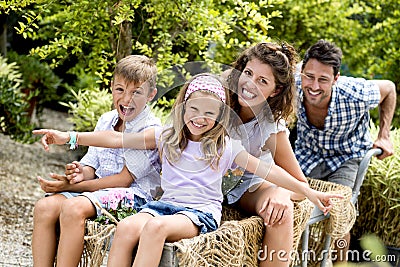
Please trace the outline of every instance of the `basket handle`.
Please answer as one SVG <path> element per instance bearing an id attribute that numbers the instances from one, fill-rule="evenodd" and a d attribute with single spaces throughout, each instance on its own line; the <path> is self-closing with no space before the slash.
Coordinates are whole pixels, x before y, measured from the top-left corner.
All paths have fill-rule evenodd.
<path id="1" fill-rule="evenodd" d="M 118 224 L 118 221 L 114 216 L 101 206 L 99 202 L 96 202 L 95 205 L 99 208 L 100 208 L 103 214 L 104 214 L 115 223 Z"/>

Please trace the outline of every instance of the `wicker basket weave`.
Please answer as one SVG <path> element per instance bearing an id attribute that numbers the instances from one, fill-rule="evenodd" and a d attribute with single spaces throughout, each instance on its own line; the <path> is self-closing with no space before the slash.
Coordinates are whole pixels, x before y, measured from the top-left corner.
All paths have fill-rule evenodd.
<path id="1" fill-rule="evenodd" d="M 330 212 L 330 216 L 328 222 L 325 226 L 325 232 L 330 234 L 333 239 L 342 238 L 345 234 L 349 232 L 354 224 L 356 217 L 356 210 L 354 204 L 350 201 L 352 196 L 352 190 L 350 187 L 342 185 L 335 183 L 323 181 L 315 179 L 308 179 L 311 188 L 319 191 L 336 193 L 342 195 L 343 199 L 335 198 L 331 199 L 333 206 Z"/>
<path id="2" fill-rule="evenodd" d="M 333 206 L 331 210 L 329 219 L 318 222 L 309 226 L 309 231 L 308 250 L 313 252 L 316 257 L 310 257 L 308 260 L 308 266 L 317 266 L 322 259 L 322 255 L 324 247 L 324 241 L 327 234 L 331 235 L 331 239 L 330 248 L 332 249 L 335 241 L 342 237 L 352 229 L 356 219 L 356 210 L 354 204 L 350 201 L 352 196 L 352 190 L 350 187 L 334 183 L 309 178 L 308 180 L 310 187 L 319 191 L 336 193 L 342 195 L 344 199 L 331 199 Z"/>
<path id="3" fill-rule="evenodd" d="M 263 220 L 257 216 L 247 217 L 230 207 L 223 207 L 222 224 L 216 231 L 173 243 L 177 250 L 179 266 L 258 266 L 257 254 L 261 246 L 264 228 Z M 107 250 L 109 248 L 112 236 L 115 230 L 115 225 L 102 225 L 93 221 L 87 220 L 86 225 L 85 245 L 84 252 L 80 266 L 84 267 L 91 266 L 100 266 L 102 263 Z M 295 202 L 294 209 L 294 239 L 293 248 L 297 248 L 301 235 L 310 216 L 313 206 L 311 202 L 307 200 Z"/>
<path id="4" fill-rule="evenodd" d="M 84 249 L 79 266 L 83 267 L 96 266 L 101 266 L 108 249 L 110 248 L 112 239 L 116 228 L 115 224 L 104 225 L 94 221 L 86 220 L 85 230 L 86 232 L 84 239 Z"/>

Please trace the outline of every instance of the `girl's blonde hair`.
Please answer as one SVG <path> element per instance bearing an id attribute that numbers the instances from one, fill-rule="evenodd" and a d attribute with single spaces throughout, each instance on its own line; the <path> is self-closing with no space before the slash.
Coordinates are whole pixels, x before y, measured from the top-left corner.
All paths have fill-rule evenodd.
<path id="1" fill-rule="evenodd" d="M 233 110 L 238 113 L 240 109 L 240 105 L 238 102 L 237 89 L 239 77 L 249 61 L 257 59 L 271 67 L 276 86 L 280 91 L 276 96 L 268 98 L 265 104 L 264 112 L 259 119 L 270 118 L 271 112 L 272 112 L 273 119 L 276 123 L 280 118 L 287 120 L 292 114 L 294 110 L 295 81 L 294 76 L 296 64 L 298 60 L 298 55 L 294 47 L 286 43 L 278 44 L 267 42 L 261 42 L 245 50 L 241 54 L 233 64 L 233 69 L 228 77 L 229 86 L 233 89 L 231 97 L 232 105 Z"/>
<path id="2" fill-rule="evenodd" d="M 228 90 L 217 76 L 207 73 L 194 76 L 184 84 L 178 94 L 171 112 L 172 126 L 163 131 L 161 142 L 162 148 L 160 149 L 161 153 L 165 153 L 166 157 L 169 162 L 174 162 L 178 161 L 183 151 L 187 146 L 190 133 L 184 122 L 184 115 L 186 102 L 185 97 L 186 90 L 191 82 L 199 76 L 207 75 L 219 81 L 225 90 L 226 99 L 225 104 L 214 93 L 206 90 L 200 90 L 211 95 L 210 96 L 217 98 L 221 101 L 220 112 L 216 122 L 213 128 L 203 134 L 203 136 L 200 140 L 204 157 L 200 160 L 204 160 L 210 164 L 214 170 L 218 168 L 219 161 L 224 151 L 225 145 L 225 137 L 227 134 L 227 128 L 229 124 L 229 117 L 230 103 Z"/>

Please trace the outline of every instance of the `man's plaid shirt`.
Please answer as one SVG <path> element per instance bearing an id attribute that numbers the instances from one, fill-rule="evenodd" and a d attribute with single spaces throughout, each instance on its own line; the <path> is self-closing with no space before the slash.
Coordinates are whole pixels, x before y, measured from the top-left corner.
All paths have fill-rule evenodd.
<path id="1" fill-rule="evenodd" d="M 376 107 L 379 103 L 380 99 L 380 94 L 379 87 L 372 82 L 361 78 L 356 78 L 340 76 L 338 80 L 332 89 L 332 96 L 323 130 L 317 129 L 308 122 L 303 104 L 303 92 L 301 88 L 301 79 L 300 75 L 296 75 L 296 84 L 298 96 L 298 106 L 297 139 L 295 143 L 295 154 L 305 175 L 308 175 L 316 166 L 325 161 L 331 170 L 334 171 L 339 168 L 341 164 L 350 159 L 363 157 L 368 149 L 372 147 L 372 141 L 369 132 L 369 123 L 370 119 L 369 110 Z"/>

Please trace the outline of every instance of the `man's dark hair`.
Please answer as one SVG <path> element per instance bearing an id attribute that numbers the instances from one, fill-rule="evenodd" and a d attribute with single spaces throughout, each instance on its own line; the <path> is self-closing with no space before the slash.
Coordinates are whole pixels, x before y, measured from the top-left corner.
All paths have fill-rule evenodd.
<path id="1" fill-rule="evenodd" d="M 305 65 L 309 60 L 313 58 L 324 64 L 332 66 L 334 75 L 335 77 L 338 73 L 341 65 L 342 53 L 341 49 L 334 44 L 325 40 L 320 40 L 310 47 L 306 52 L 303 61 L 302 66 L 302 70 L 304 69 Z"/>

